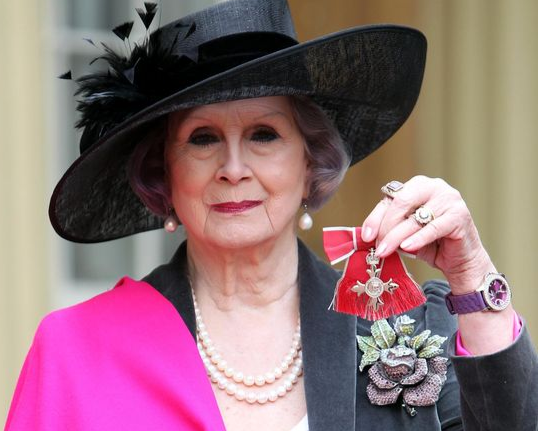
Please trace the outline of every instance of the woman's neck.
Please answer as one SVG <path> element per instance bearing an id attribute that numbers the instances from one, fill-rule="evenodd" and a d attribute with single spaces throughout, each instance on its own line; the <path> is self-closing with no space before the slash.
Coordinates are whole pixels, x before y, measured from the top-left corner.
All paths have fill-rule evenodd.
<path id="1" fill-rule="evenodd" d="M 283 303 L 298 305 L 297 279 L 298 259 L 298 248 L 296 234 L 284 235 L 276 240 L 253 247 L 247 247 L 240 249 L 219 249 L 210 244 L 189 240 L 187 247 L 187 251 L 189 263 L 189 272 L 193 288 L 201 301 L 211 300 L 211 306 L 225 312 L 240 308 L 260 309 Z"/>

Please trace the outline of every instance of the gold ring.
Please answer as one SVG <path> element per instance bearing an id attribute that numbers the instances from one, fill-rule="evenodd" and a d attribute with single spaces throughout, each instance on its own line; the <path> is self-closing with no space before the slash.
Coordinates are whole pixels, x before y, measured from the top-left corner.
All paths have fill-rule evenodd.
<path id="1" fill-rule="evenodd" d="M 435 219 L 435 216 L 433 211 L 429 208 L 425 206 L 419 206 L 421 207 L 417 208 L 413 215 L 415 219 L 422 227 L 426 225 Z"/>
<path id="2" fill-rule="evenodd" d="M 390 198 L 394 198 L 395 193 L 401 190 L 404 186 L 404 184 L 399 181 L 395 180 L 393 180 L 381 187 L 381 189 L 380 189 L 382 193 Z"/>

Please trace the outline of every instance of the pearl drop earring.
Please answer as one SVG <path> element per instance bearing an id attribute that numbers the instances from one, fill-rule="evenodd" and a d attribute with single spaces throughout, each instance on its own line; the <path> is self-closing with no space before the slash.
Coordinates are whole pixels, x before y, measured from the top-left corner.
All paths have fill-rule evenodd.
<path id="1" fill-rule="evenodd" d="M 164 229 L 169 233 L 174 233 L 177 229 L 179 225 L 177 218 L 173 209 L 174 208 L 169 208 L 168 215 L 164 222 Z"/>
<path id="2" fill-rule="evenodd" d="M 313 220 L 309 213 L 307 211 L 308 209 L 306 204 L 303 205 L 304 210 L 304 214 L 300 217 L 299 222 L 298 224 L 301 229 L 306 231 L 307 230 L 311 229 L 313 225 Z"/>

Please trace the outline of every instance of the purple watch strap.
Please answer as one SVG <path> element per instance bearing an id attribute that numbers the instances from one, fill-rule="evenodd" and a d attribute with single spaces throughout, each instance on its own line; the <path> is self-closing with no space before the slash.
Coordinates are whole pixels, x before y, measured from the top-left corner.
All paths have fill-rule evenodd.
<path id="1" fill-rule="evenodd" d="M 450 293 L 445 296 L 445 301 L 448 309 L 451 314 L 462 314 L 474 312 L 483 310 L 488 308 L 485 302 L 481 293 L 477 291 L 471 293 L 462 295 L 454 295 Z"/>

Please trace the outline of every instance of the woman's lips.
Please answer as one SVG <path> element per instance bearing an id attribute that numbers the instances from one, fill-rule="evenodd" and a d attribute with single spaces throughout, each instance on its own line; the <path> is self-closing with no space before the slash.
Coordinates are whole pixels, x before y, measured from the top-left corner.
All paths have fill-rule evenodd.
<path id="1" fill-rule="evenodd" d="M 211 205 L 212 209 L 218 212 L 225 213 L 240 213 L 248 210 L 262 204 L 262 201 L 252 200 L 245 200 L 240 202 L 225 202 Z"/>

